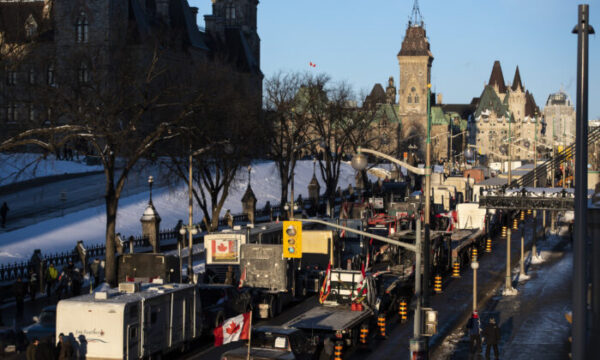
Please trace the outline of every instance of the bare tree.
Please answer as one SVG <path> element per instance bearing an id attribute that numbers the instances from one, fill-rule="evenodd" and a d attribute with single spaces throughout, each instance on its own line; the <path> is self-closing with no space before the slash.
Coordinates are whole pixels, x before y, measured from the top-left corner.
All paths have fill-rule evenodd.
<path id="1" fill-rule="evenodd" d="M 280 72 L 265 81 L 265 96 L 264 100 L 269 132 L 268 138 L 270 144 L 268 156 L 275 161 L 279 174 L 281 188 L 280 201 L 282 209 L 288 199 L 288 188 L 293 176 L 297 162 L 309 144 L 308 137 L 309 123 L 307 119 L 306 106 L 303 106 L 305 93 L 301 86 L 304 80 L 302 75 L 297 73 L 284 74 Z"/>
<path id="2" fill-rule="evenodd" d="M 85 153 L 96 155 L 104 168 L 105 179 L 106 225 L 106 280 L 113 286 L 116 282 L 115 231 L 119 199 L 127 178 L 138 162 L 143 157 L 158 143 L 176 136 L 178 127 L 193 113 L 196 103 L 196 95 L 192 84 L 183 82 L 179 71 L 169 71 L 173 65 L 162 58 L 157 46 L 133 51 L 125 47 L 112 51 L 110 62 L 95 59 L 105 59 L 98 49 L 90 49 L 85 53 L 74 54 L 55 84 L 40 85 L 34 95 L 46 111 L 41 126 L 24 130 L 0 144 L 0 149 L 33 144 L 52 152 L 68 143 L 83 143 Z"/>
<path id="3" fill-rule="evenodd" d="M 192 153 L 194 161 L 192 174 L 194 186 L 192 190 L 194 199 L 203 212 L 204 216 L 203 222 L 208 231 L 214 231 L 218 228 L 219 216 L 231 189 L 237 178 L 238 171 L 243 165 L 248 164 L 261 148 L 264 128 L 261 118 L 256 94 L 252 93 L 248 84 L 249 78 L 244 74 L 238 73 L 226 64 L 209 63 L 197 68 L 196 82 L 200 84 L 197 108 L 194 114 L 193 125 L 187 128 L 180 147 L 171 152 L 168 167 L 181 180 L 187 181 L 189 162 L 186 157 L 181 157 L 182 153 Z"/>

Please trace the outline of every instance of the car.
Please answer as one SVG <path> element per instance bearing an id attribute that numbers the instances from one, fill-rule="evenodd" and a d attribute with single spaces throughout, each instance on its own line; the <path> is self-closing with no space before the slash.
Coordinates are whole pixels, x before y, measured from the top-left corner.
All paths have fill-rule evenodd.
<path id="1" fill-rule="evenodd" d="M 25 327 L 22 330 L 25 335 L 30 342 L 35 338 L 41 340 L 45 338 L 51 338 L 53 342 L 54 340 L 56 329 L 56 305 L 51 305 L 43 308 L 39 316 L 34 316 L 33 319 L 35 323 Z"/>
<path id="2" fill-rule="evenodd" d="M 219 326 L 227 319 L 249 311 L 250 311 L 252 298 L 249 292 L 245 290 L 240 290 L 232 285 L 216 284 L 198 284 L 197 287 L 202 303 L 203 314 L 206 326 L 206 331 L 210 331 Z"/>
<path id="3" fill-rule="evenodd" d="M 257 359 L 263 359 L 310 360 L 314 358 L 318 342 L 316 338 L 311 339 L 301 330 L 293 328 L 274 326 L 261 326 L 252 329 L 250 339 L 251 343 L 250 350 L 250 358 Z M 237 348 L 226 352 L 221 356 L 221 360 L 245 360 L 248 356 L 248 346 L 244 345 Z"/>

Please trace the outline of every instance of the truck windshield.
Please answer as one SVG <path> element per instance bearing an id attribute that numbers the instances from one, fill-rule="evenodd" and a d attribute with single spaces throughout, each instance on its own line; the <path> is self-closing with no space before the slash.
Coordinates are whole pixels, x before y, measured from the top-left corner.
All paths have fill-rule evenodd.
<path id="1" fill-rule="evenodd" d="M 253 347 L 267 348 L 276 349 L 289 350 L 289 344 L 288 339 L 286 335 L 272 333 L 270 332 L 261 332 L 253 331 L 251 337 L 252 348 Z"/>

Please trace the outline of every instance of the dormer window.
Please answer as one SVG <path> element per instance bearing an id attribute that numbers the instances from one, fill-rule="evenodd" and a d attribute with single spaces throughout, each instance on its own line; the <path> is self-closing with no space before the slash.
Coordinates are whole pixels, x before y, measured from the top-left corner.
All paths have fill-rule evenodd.
<path id="1" fill-rule="evenodd" d="M 30 14 L 26 21 L 25 22 L 25 33 L 27 38 L 30 39 L 34 37 L 37 33 L 38 24 L 36 22 L 34 17 Z"/>
<path id="2" fill-rule="evenodd" d="M 87 15 L 83 12 L 82 11 L 77 19 L 75 28 L 76 32 L 76 42 L 79 43 L 87 43 L 88 41 L 88 24 L 89 26 Z"/>
<path id="3" fill-rule="evenodd" d="M 52 64 L 50 64 L 47 69 L 47 84 L 51 86 L 54 86 L 55 84 L 55 72 L 54 65 Z"/>

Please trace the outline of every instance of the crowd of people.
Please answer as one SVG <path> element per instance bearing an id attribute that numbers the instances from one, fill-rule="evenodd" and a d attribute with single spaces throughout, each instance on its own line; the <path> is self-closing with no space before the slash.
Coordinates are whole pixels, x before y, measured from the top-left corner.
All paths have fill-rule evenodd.
<path id="1" fill-rule="evenodd" d="M 68 360 L 75 359 L 75 349 L 70 339 L 61 333 L 59 336 L 59 340 L 56 345 L 49 339 L 40 340 L 36 338 L 29 344 L 26 350 L 26 360 Z"/>

